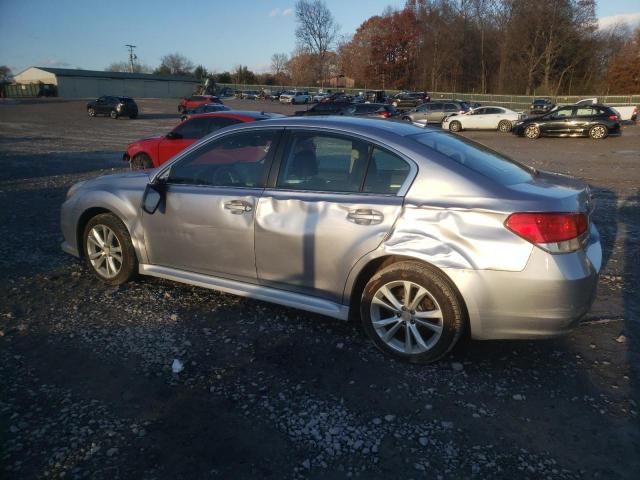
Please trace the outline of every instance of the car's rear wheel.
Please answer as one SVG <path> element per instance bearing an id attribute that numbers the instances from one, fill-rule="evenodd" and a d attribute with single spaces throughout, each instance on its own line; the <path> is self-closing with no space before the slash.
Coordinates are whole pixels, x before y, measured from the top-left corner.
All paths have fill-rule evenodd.
<path id="1" fill-rule="evenodd" d="M 598 124 L 593 126 L 589 129 L 589 136 L 593 139 L 603 139 L 607 137 L 608 136 L 608 132 L 607 127 L 603 125 Z"/>
<path id="2" fill-rule="evenodd" d="M 130 166 L 132 170 L 148 169 L 153 168 L 153 163 L 151 159 L 147 154 L 143 153 L 139 153 L 132 158 L 130 162 Z"/>
<path id="3" fill-rule="evenodd" d="M 539 138 L 541 134 L 540 129 L 537 125 L 531 124 L 525 128 L 525 136 L 530 139 L 535 139 Z"/>
<path id="4" fill-rule="evenodd" d="M 112 119 L 116 119 L 118 118 L 118 114 L 116 110 L 111 110 L 110 112 L 110 116 Z"/>
<path id="5" fill-rule="evenodd" d="M 449 130 L 452 132 L 458 132 L 462 130 L 462 126 L 460 122 L 458 121 L 451 121 L 449 124 Z"/>
<path id="6" fill-rule="evenodd" d="M 100 280 L 109 285 L 119 285 L 128 281 L 135 275 L 137 267 L 137 258 L 128 231 L 120 219 L 111 213 L 105 213 L 93 217 L 87 224 L 83 233 L 83 246 L 86 262 Z"/>
<path id="7" fill-rule="evenodd" d="M 293 105 L 297 104 L 296 103 L 295 99 L 291 99 L 291 102 L 289 102 Z"/>
<path id="8" fill-rule="evenodd" d="M 93 117 L 97 116 L 96 115 L 96 113 L 95 109 L 91 108 L 88 108 L 87 110 L 88 116 Z"/>
<path id="9" fill-rule="evenodd" d="M 406 116 L 401 118 L 403 119 L 401 120 L 408 122 L 412 122 L 412 119 L 410 117 Z"/>
<path id="10" fill-rule="evenodd" d="M 504 120 L 499 122 L 498 126 L 498 130 L 503 133 L 507 133 L 511 131 L 512 127 L 512 125 L 510 121 Z"/>
<path id="11" fill-rule="evenodd" d="M 378 348 L 387 354 L 412 363 L 428 363 L 438 360 L 449 352 L 460 338 L 465 326 L 465 314 L 460 296 L 445 275 L 433 267 L 413 261 L 403 261 L 389 266 L 381 270 L 370 279 L 363 292 L 360 307 L 364 330 Z"/>
<path id="12" fill-rule="evenodd" d="M 179 106 L 178 107 L 178 113 L 180 114 L 186 109 L 181 105 Z"/>

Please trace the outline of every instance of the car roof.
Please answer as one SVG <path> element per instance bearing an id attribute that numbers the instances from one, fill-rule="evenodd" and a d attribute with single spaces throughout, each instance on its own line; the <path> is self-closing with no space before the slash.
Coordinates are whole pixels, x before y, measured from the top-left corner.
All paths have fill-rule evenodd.
<path id="1" fill-rule="evenodd" d="M 261 122 L 261 126 L 267 125 L 280 127 L 284 128 L 289 127 L 315 128 L 342 131 L 354 134 L 360 134 L 371 137 L 372 136 L 380 138 L 386 137 L 390 139 L 423 133 L 429 129 L 417 127 L 407 122 L 345 116 L 331 116 L 314 117 L 310 116 L 287 117 L 272 119 Z"/>
<path id="2" fill-rule="evenodd" d="M 284 115 L 275 113 L 256 111 L 232 110 L 228 110 L 224 111 L 210 112 L 191 115 L 190 118 L 225 117 L 235 118 L 240 117 L 250 118 L 257 119 L 264 119 L 277 118 L 284 117 Z"/>

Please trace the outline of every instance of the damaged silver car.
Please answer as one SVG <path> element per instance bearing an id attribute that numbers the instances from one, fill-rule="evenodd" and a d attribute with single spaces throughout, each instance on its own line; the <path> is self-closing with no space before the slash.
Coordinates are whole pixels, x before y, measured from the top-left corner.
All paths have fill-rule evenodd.
<path id="1" fill-rule="evenodd" d="M 140 273 L 293 307 L 341 319 L 359 318 L 372 341 L 384 352 L 417 364 L 434 361 L 448 353 L 465 332 L 475 339 L 543 338 L 564 333 L 591 307 L 601 264 L 600 237 L 591 220 L 592 200 L 589 186 L 573 178 L 529 168 L 469 140 L 439 130 L 430 131 L 403 123 L 354 118 L 286 118 L 230 127 L 210 135 L 156 170 L 104 176 L 72 186 L 62 209 L 63 250 L 84 259 L 100 280 L 112 286 L 128 281 Z"/>

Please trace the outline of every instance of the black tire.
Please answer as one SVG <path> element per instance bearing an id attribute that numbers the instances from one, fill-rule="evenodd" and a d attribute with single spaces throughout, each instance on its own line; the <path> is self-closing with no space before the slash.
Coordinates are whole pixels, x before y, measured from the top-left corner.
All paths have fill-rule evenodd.
<path id="1" fill-rule="evenodd" d="M 91 108 L 88 108 L 87 110 L 88 116 L 93 117 L 97 116 L 96 115 L 95 109 Z"/>
<path id="2" fill-rule="evenodd" d="M 139 116 L 138 115 L 137 113 L 133 114 L 132 114 L 128 117 L 131 119 L 135 119 Z"/>
<path id="3" fill-rule="evenodd" d="M 449 123 L 449 130 L 452 132 L 458 132 L 462 130 L 462 126 L 460 122 L 454 120 Z"/>
<path id="4" fill-rule="evenodd" d="M 139 153 L 132 158 L 130 162 L 130 168 L 133 170 L 137 170 L 155 168 L 151 159 L 147 154 L 143 153 Z"/>
<path id="5" fill-rule="evenodd" d="M 532 124 L 528 124 L 524 131 L 524 134 L 527 138 L 532 139 L 538 139 L 541 135 L 540 127 L 538 125 Z"/>
<path id="6" fill-rule="evenodd" d="M 512 123 L 507 120 L 503 120 L 499 122 L 498 126 L 498 130 L 503 133 L 507 133 L 511 131 L 512 127 Z"/>
<path id="7" fill-rule="evenodd" d="M 184 107 L 180 105 L 179 107 L 178 105 L 178 113 L 182 114 L 181 113 L 186 109 Z"/>
<path id="8" fill-rule="evenodd" d="M 467 321 L 462 299 L 450 280 L 439 270 L 429 265 L 411 261 L 403 261 L 391 265 L 377 272 L 368 282 L 363 292 L 360 304 L 360 310 L 363 328 L 376 347 L 386 354 L 410 363 L 423 364 L 437 361 L 447 354 L 454 346 L 464 332 Z M 372 303 L 382 287 L 395 284 L 393 283 L 409 282 L 414 286 L 408 290 L 412 293 L 419 286 L 428 292 L 417 304 L 414 311 L 410 311 L 403 306 L 401 316 Z M 422 348 L 417 341 L 412 348 L 419 351 L 406 353 L 406 347 L 401 351 L 381 338 L 381 334 L 374 326 L 376 308 L 380 311 L 385 311 L 385 317 L 389 316 L 392 323 L 397 318 L 396 325 L 383 332 L 388 333 L 395 328 L 395 332 L 401 336 L 405 335 L 407 330 L 421 328 L 420 336 L 426 349 Z M 415 320 L 403 317 L 438 310 L 441 315 L 438 319 L 439 334 L 419 326 L 429 322 Z M 390 342 L 404 342 L 393 335 Z M 426 338 L 422 337 L 425 332 L 433 335 Z M 388 287 L 390 292 L 395 287 Z"/>
<path id="9" fill-rule="evenodd" d="M 409 122 L 410 122 L 411 124 L 412 120 L 410 117 L 406 116 L 401 118 L 403 119 L 401 120 Z"/>
<path id="10" fill-rule="evenodd" d="M 296 102 L 294 98 L 291 99 L 291 104 L 294 105 L 296 104 Z"/>
<path id="11" fill-rule="evenodd" d="M 135 251 L 133 247 L 129 233 L 126 227 L 118 217 L 110 213 L 104 213 L 91 218 L 85 227 L 82 237 L 84 257 L 87 265 L 101 281 L 108 285 L 114 286 L 125 283 L 134 277 L 137 272 L 138 262 Z M 115 261 L 116 267 L 119 263 L 119 269 L 110 277 L 105 276 L 100 270 L 93 265 L 91 258 L 95 243 L 93 240 L 89 240 L 89 236 L 94 228 L 101 229 L 101 227 L 107 227 L 114 235 L 120 248 L 121 256 L 121 261 Z M 116 253 L 115 250 L 108 253 Z"/>
<path id="12" fill-rule="evenodd" d="M 606 126 L 600 124 L 596 124 L 589 129 L 589 137 L 593 139 L 600 140 L 606 138 L 608 135 L 608 130 Z"/>
<path id="13" fill-rule="evenodd" d="M 118 118 L 118 114 L 116 110 L 111 110 L 109 115 L 112 119 L 116 119 Z"/>

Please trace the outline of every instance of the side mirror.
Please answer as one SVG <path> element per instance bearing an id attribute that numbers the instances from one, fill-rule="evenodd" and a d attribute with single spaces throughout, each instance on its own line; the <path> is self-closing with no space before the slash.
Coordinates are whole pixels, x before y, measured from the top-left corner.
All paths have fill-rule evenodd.
<path id="1" fill-rule="evenodd" d="M 143 197 L 142 208 L 146 213 L 151 214 L 155 213 L 160 204 L 166 197 L 166 184 L 164 180 L 159 180 L 154 183 L 147 184 Z"/>
<path id="2" fill-rule="evenodd" d="M 169 140 L 180 139 L 182 138 L 182 135 L 176 132 L 172 131 L 165 136 L 165 138 Z"/>

